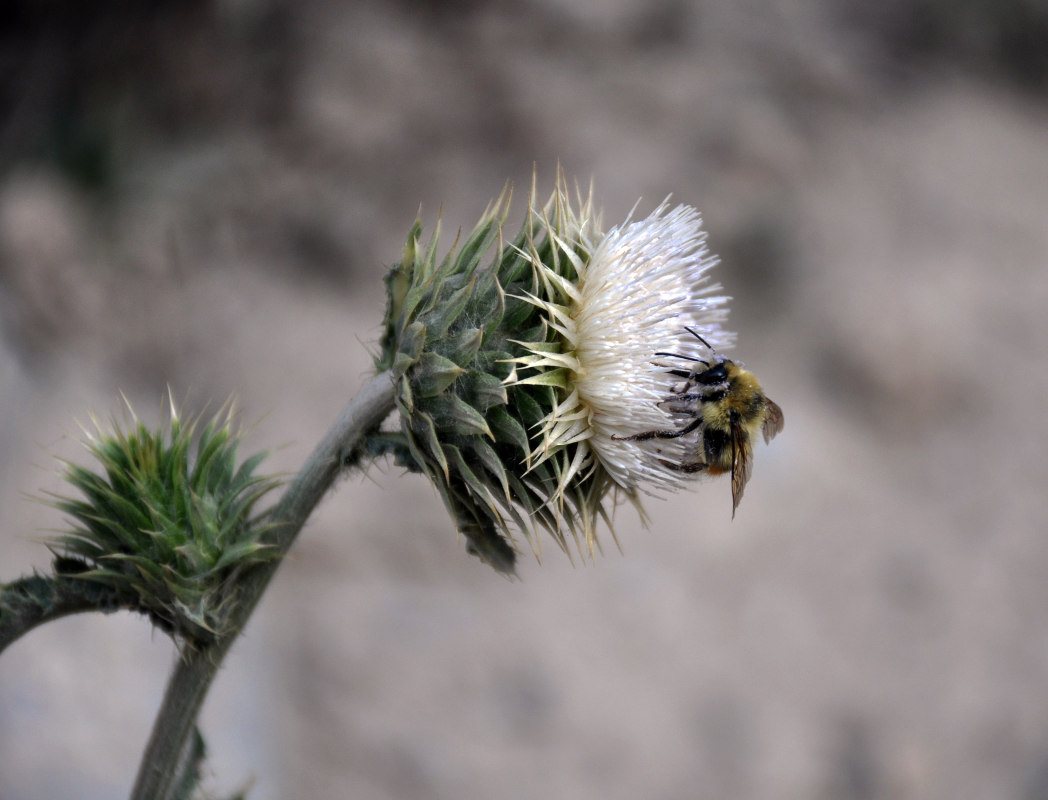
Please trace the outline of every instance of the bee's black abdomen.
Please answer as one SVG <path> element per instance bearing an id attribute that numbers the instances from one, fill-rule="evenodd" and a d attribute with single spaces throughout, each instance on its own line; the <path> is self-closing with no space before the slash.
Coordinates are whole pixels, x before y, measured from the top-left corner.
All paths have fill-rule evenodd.
<path id="1" fill-rule="evenodd" d="M 711 428 L 706 428 L 703 433 L 703 443 L 706 463 L 717 463 L 721 455 L 730 444 L 730 435 L 728 430 L 723 430 Z"/>

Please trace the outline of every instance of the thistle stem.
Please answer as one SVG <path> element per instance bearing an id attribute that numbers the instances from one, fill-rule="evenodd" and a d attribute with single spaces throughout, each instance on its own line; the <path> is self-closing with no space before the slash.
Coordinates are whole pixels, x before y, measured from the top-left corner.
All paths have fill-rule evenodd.
<path id="1" fill-rule="evenodd" d="M 271 511 L 268 540 L 279 557 L 253 567 L 242 576 L 241 600 L 231 613 L 228 632 L 207 648 L 186 651 L 173 670 L 140 765 L 130 800 L 170 800 L 178 786 L 184 766 L 183 752 L 207 693 L 225 656 L 244 627 L 282 560 L 310 515 L 342 469 L 355 463 L 354 451 L 363 436 L 378 426 L 394 408 L 394 387 L 390 371 L 375 376 L 345 408 Z"/>
<path id="2" fill-rule="evenodd" d="M 80 580 L 63 576 L 52 577 L 33 574 L 0 587 L 0 652 L 20 637 L 37 626 L 71 614 L 104 609 L 104 593 Z"/>

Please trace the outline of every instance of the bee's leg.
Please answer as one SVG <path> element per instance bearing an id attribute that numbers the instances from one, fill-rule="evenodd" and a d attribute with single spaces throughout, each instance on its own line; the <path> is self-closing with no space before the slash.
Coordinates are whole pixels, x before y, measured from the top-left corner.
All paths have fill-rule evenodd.
<path id="1" fill-rule="evenodd" d="M 697 418 L 680 430 L 657 430 L 644 432 L 628 436 L 617 436 L 613 435 L 612 438 L 618 440 L 624 440 L 643 441 L 655 438 L 662 439 L 669 439 L 681 437 L 691 432 L 701 425 L 702 421 L 702 417 L 696 417 Z"/>
<path id="2" fill-rule="evenodd" d="M 619 440 L 640 441 L 644 441 L 656 438 L 661 439 L 675 438 L 683 434 L 679 432 L 670 430 L 653 430 L 627 436 L 612 435 L 612 439 Z"/>
<path id="3" fill-rule="evenodd" d="M 704 470 L 709 466 L 705 462 L 699 461 L 694 461 L 674 462 L 664 459 L 660 459 L 660 463 L 672 470 L 685 473 L 696 473 Z"/>
<path id="4" fill-rule="evenodd" d="M 682 394 L 673 395 L 658 404 L 659 408 L 673 413 L 693 416 L 697 413 L 696 408 L 697 405 L 705 402 L 705 398 L 701 395 L 690 393 Z"/>
<path id="5" fill-rule="evenodd" d="M 674 470 L 686 473 L 694 473 L 703 471 L 708 465 L 704 462 L 697 461 L 693 462 L 683 462 L 676 464 L 670 462 L 666 462 L 669 467 Z"/>

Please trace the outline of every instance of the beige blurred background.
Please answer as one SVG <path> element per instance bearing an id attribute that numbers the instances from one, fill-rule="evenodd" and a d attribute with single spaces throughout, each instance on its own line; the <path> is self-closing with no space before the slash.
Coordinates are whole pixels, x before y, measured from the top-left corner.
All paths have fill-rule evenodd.
<path id="1" fill-rule="evenodd" d="M 146 420 L 156 419 L 168 385 L 194 409 L 235 395 L 271 470 L 293 471 L 368 374 L 383 303 L 381 282 L 419 208 L 430 230 L 441 208 L 446 231 L 471 224 L 509 178 L 523 195 L 535 164 L 545 193 L 557 164 L 596 187 L 609 225 L 672 195 L 703 210 L 744 361 L 786 412 L 785 433 L 756 454 L 755 474 L 734 522 L 726 480 L 650 505 L 649 530 L 625 507 L 603 559 L 574 566 L 548 542 L 541 565 L 525 554 L 513 583 L 466 556 L 433 489 L 385 462 L 342 482 L 314 517 L 217 681 L 202 718 L 215 794 L 253 783 L 251 798 L 723 798 L 844 800 L 1048 798 L 1048 415 L 1048 45 L 1048 12 L 1039 0 L 863 3 L 822 0 L 593 0 L 487 3 L 198 0 L 140 5 L 19 1 L 0 26 L 0 581 L 48 566 L 39 538 L 63 520 L 29 496 L 59 487 L 52 455 L 80 457 L 77 422 L 120 410 L 122 390 Z M 73 617 L 34 632 L 0 657 L 0 800 L 115 798 L 127 794 L 174 652 L 140 617 Z"/>

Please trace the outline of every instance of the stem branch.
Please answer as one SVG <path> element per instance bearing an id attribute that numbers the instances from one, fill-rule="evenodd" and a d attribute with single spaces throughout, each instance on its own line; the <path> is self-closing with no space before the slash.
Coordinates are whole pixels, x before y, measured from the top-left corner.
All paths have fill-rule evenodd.
<path id="1" fill-rule="evenodd" d="M 60 576 L 46 576 L 35 574 L 0 586 L 0 652 L 20 637 L 39 625 L 72 614 L 87 611 L 116 610 L 113 599 L 107 597 L 105 589 L 100 589 L 74 577 Z"/>
<path id="2" fill-rule="evenodd" d="M 279 565 L 306 521 L 345 465 L 350 463 L 354 449 L 364 435 L 378 426 L 394 408 L 394 387 L 390 372 L 386 371 L 374 377 L 345 408 L 271 511 L 268 538 L 279 556 L 253 568 L 242 576 L 241 598 L 230 616 L 228 631 L 207 648 L 186 651 L 173 670 L 140 765 L 130 800 L 169 800 L 178 784 L 181 757 L 207 692 L 225 656 L 244 627 Z"/>

